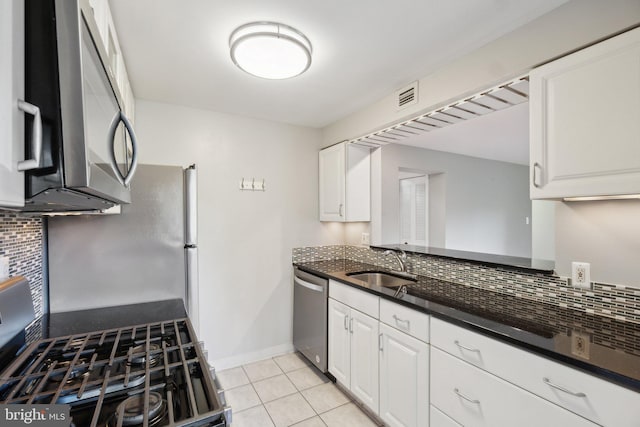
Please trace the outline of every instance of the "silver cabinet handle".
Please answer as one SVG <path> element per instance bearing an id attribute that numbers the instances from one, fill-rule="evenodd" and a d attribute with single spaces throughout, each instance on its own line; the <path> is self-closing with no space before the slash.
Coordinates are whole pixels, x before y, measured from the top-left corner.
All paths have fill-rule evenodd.
<path id="1" fill-rule="evenodd" d="M 349 323 L 349 331 L 352 335 L 353 333 L 353 318 L 350 318 Z"/>
<path id="2" fill-rule="evenodd" d="M 324 292 L 325 288 L 319 285 L 316 285 L 307 281 L 301 279 L 297 277 L 294 277 L 294 283 L 299 285 L 316 292 Z"/>
<path id="3" fill-rule="evenodd" d="M 460 343 L 457 339 L 456 341 L 455 339 L 454 344 L 460 348 L 471 352 L 475 352 L 480 353 L 480 350 L 478 349 L 467 347 L 461 344 Z"/>
<path id="4" fill-rule="evenodd" d="M 343 214 L 343 204 L 340 204 L 339 207 L 339 216 L 341 217 L 345 216 Z"/>
<path id="5" fill-rule="evenodd" d="M 586 397 L 586 394 L 582 392 L 574 392 L 562 386 L 555 384 L 549 379 L 545 377 L 544 377 L 542 381 L 551 387 L 576 397 L 580 397 L 582 398 Z"/>
<path id="6" fill-rule="evenodd" d="M 17 167 L 18 171 L 25 171 L 39 168 L 42 150 L 42 121 L 39 107 L 24 101 L 18 100 L 17 105 L 18 109 L 26 113 L 34 116 L 32 125 L 31 144 L 31 150 L 33 158 L 19 161 Z"/>
<path id="7" fill-rule="evenodd" d="M 383 349 L 383 335 L 381 332 L 379 335 L 379 349 L 382 353 Z"/>
<path id="8" fill-rule="evenodd" d="M 480 401 L 476 399 L 473 399 L 467 396 L 460 392 L 458 388 L 454 388 L 453 392 L 461 398 L 471 403 L 480 405 Z"/>
<path id="9" fill-rule="evenodd" d="M 124 186 L 128 186 L 130 183 L 135 173 L 138 162 L 137 157 L 138 151 L 137 140 L 132 125 L 122 111 L 118 111 L 115 115 L 110 126 L 107 139 L 111 145 L 109 152 L 110 155 L 111 165 L 115 175 L 119 182 Z M 115 135 L 118 124 L 122 121 L 131 139 L 132 151 L 131 166 L 127 174 L 124 177 L 117 166 L 117 162 L 115 156 Z"/>
<path id="10" fill-rule="evenodd" d="M 348 317 L 349 317 L 348 315 L 344 315 L 344 329 L 346 330 L 350 329 L 348 327 L 347 321 L 348 323 Z"/>
<path id="11" fill-rule="evenodd" d="M 535 162 L 532 169 L 532 182 L 534 186 L 534 187 L 539 188 L 542 186 L 539 183 L 538 185 L 537 178 L 538 174 L 535 172 L 538 170 L 542 171 L 541 170 L 541 165 L 537 162 Z"/>
<path id="12" fill-rule="evenodd" d="M 405 320 L 398 317 L 395 314 L 392 316 L 394 320 L 395 320 L 397 324 L 404 323 L 406 324 L 406 329 L 410 329 L 410 322 L 409 320 Z"/>

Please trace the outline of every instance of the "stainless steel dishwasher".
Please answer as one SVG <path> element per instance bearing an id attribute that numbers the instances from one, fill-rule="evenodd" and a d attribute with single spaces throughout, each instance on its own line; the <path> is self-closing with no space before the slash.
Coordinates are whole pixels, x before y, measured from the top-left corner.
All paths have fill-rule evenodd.
<path id="1" fill-rule="evenodd" d="M 299 351 L 312 363 L 323 372 L 327 372 L 327 314 L 328 280 L 302 271 L 294 267 L 294 292 L 293 343 L 295 348 Z"/>

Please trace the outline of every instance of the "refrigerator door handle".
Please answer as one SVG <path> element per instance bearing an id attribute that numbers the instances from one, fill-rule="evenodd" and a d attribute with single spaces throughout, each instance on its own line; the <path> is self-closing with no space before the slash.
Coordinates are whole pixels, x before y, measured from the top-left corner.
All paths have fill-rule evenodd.
<path id="1" fill-rule="evenodd" d="M 196 165 L 194 164 L 185 169 L 184 173 L 185 191 L 185 247 L 197 246 L 197 172 Z"/>
<path id="2" fill-rule="evenodd" d="M 192 244 L 192 247 L 185 246 L 186 269 L 185 292 L 185 307 L 195 332 L 199 334 L 199 306 L 198 302 L 199 298 L 198 273 L 198 251 L 196 246 Z"/>

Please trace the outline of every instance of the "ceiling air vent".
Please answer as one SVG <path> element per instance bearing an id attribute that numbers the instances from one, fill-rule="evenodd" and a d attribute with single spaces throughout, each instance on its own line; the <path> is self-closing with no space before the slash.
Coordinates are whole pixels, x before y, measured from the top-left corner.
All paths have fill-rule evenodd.
<path id="1" fill-rule="evenodd" d="M 396 92 L 397 105 L 396 106 L 398 110 L 403 109 L 411 105 L 417 104 L 418 98 L 418 81 L 416 81 L 401 89 Z"/>

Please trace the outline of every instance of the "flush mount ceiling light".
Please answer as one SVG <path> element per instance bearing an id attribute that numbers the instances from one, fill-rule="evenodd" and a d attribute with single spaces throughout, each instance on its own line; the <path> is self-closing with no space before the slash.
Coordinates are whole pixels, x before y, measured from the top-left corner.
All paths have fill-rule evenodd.
<path id="1" fill-rule="evenodd" d="M 270 79 L 285 79 L 300 75 L 308 69 L 311 63 L 312 46 L 309 40 L 299 31 L 289 26 L 273 22 L 253 22 L 241 26 L 234 30 L 229 39 L 230 54 L 234 63 L 245 72 L 260 77 Z"/>

